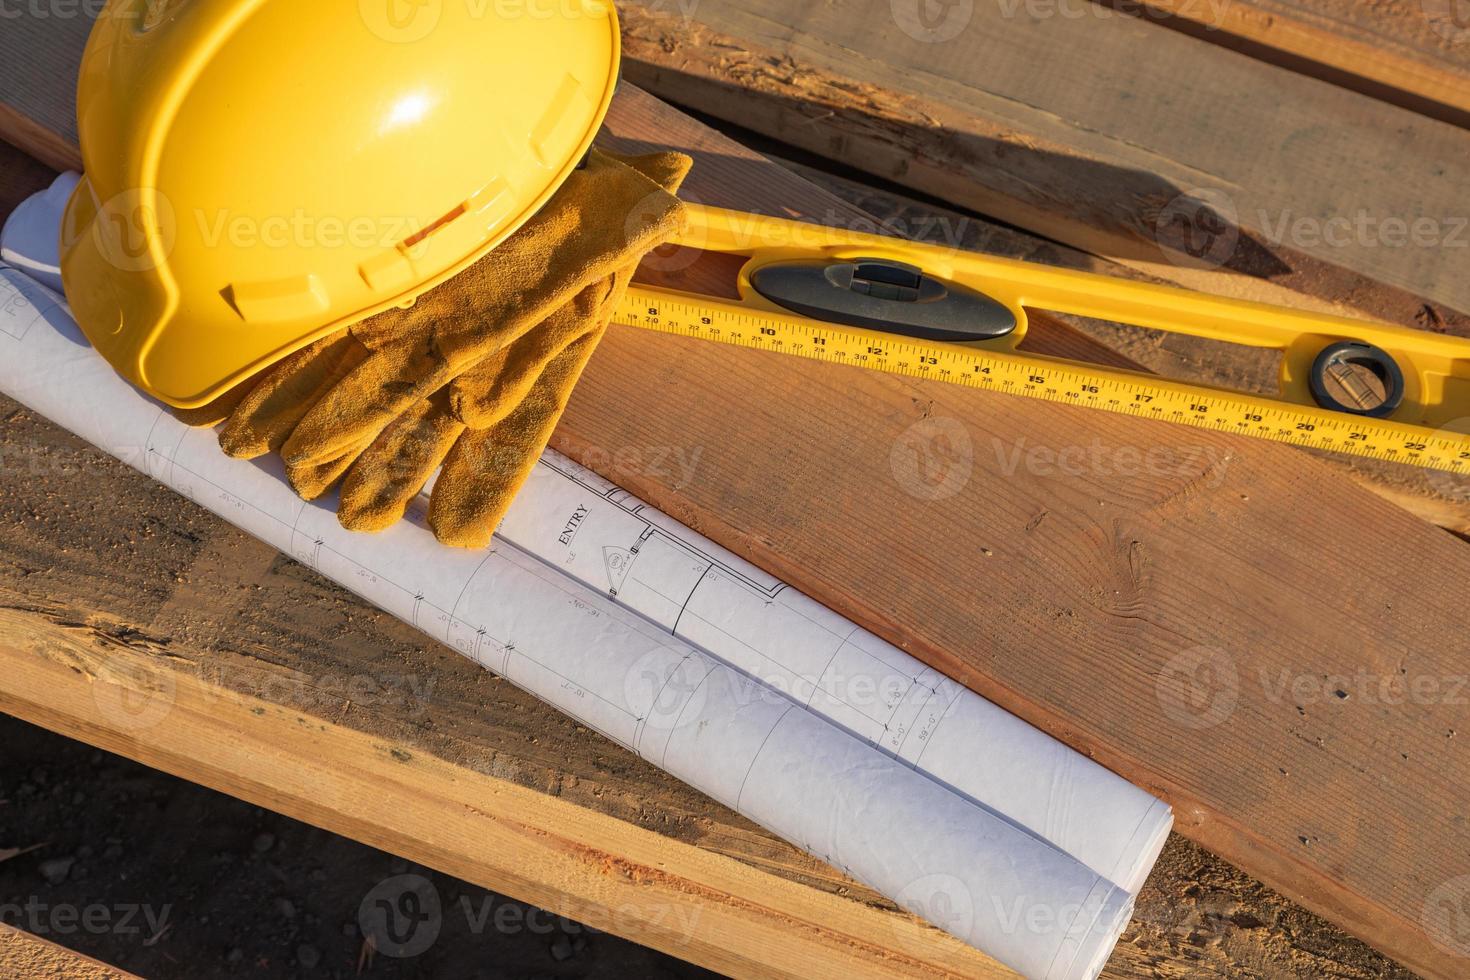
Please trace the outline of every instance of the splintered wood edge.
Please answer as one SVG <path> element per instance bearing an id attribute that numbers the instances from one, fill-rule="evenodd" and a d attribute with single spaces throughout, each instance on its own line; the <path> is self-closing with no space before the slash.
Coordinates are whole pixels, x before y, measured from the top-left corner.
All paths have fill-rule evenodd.
<path id="1" fill-rule="evenodd" d="M 164 658 L 118 644 L 89 629 L 59 625 L 43 614 L 0 607 L 0 710 L 168 773 L 257 804 L 706 967 L 738 976 L 876 978 L 923 976 L 1014 977 L 1013 972 L 917 918 L 814 889 L 506 780 L 398 746 L 299 710 L 202 683 Z"/>

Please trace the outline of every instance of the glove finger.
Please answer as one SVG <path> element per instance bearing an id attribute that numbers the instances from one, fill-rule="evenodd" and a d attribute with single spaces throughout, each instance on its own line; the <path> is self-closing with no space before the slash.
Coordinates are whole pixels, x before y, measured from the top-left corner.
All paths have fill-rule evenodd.
<path id="1" fill-rule="evenodd" d="M 567 305 L 559 309 L 538 329 L 519 339 L 501 354 L 491 358 L 457 378 L 451 386 L 451 407 L 454 413 L 473 429 L 487 428 L 503 419 L 527 396 L 551 363 L 568 347 L 593 331 L 601 336 L 609 319 L 620 303 L 636 270 L 636 263 L 583 290 Z M 687 157 L 671 154 L 685 161 Z"/>
<path id="2" fill-rule="evenodd" d="M 602 336 L 597 329 L 576 340 L 551 363 L 532 393 L 509 416 L 490 428 L 465 431 L 448 454 L 431 496 L 428 521 L 437 538 L 444 544 L 468 548 L 486 548 L 514 498 L 544 451 L 588 359 Z"/>
<path id="3" fill-rule="evenodd" d="M 691 169 L 693 161 L 688 155 L 671 151 L 663 151 L 631 156 L 618 154 L 598 149 L 600 152 L 636 170 L 671 194 L 677 193 Z"/>
<path id="4" fill-rule="evenodd" d="M 603 282 L 584 290 L 572 303 L 558 311 L 552 320 L 563 320 L 544 333 L 537 331 L 519 341 L 502 355 L 491 359 L 456 379 L 451 386 L 451 406 L 455 414 L 473 429 L 487 428 L 506 418 L 543 378 L 565 350 L 593 335 L 592 348 L 583 353 L 584 365 L 605 332 L 608 322 L 623 298 L 635 272 L 635 267 L 627 267 Z"/>
<path id="5" fill-rule="evenodd" d="M 347 332 L 342 330 L 295 353 L 267 371 L 230 414 L 219 436 L 220 447 L 229 455 L 241 458 L 254 458 L 281 448 L 301 419 L 318 399 L 366 357 L 368 352 Z"/>
<path id="6" fill-rule="evenodd" d="M 442 392 L 420 402 L 388 427 L 356 461 L 343 484 L 339 514 L 339 522 L 349 530 L 376 532 L 386 529 L 402 518 L 410 502 L 418 495 L 465 429 L 465 425 L 451 416 L 447 407 L 447 393 Z"/>
<path id="7" fill-rule="evenodd" d="M 471 428 L 485 429 L 504 419 L 528 396 L 549 365 L 569 346 L 597 327 L 599 314 L 614 283 L 611 276 L 585 289 L 570 302 L 548 317 L 541 327 L 519 339 L 501 354 L 488 359 L 456 379 L 450 387 L 450 409 Z"/>
<path id="8" fill-rule="evenodd" d="M 289 465 L 303 466 L 336 458 L 351 447 L 372 440 L 400 416 L 444 386 L 470 365 L 449 361 L 432 342 L 432 335 L 425 344 L 411 337 L 376 350 L 355 365 L 349 374 L 322 394 L 298 422 L 280 449 Z"/>
<path id="9" fill-rule="evenodd" d="M 297 494 L 304 500 L 311 501 L 319 498 L 332 488 L 344 475 L 368 445 L 364 444 L 335 459 L 322 463 L 303 466 L 287 466 L 286 470 L 288 481 Z"/>

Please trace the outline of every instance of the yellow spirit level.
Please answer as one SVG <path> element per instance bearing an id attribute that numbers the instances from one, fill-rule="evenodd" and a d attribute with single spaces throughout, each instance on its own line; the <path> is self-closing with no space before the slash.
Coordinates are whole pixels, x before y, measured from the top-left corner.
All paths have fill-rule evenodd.
<path id="1" fill-rule="evenodd" d="M 686 247 L 749 256 L 738 277 L 738 301 L 637 284 L 628 293 L 614 322 L 761 350 L 980 388 L 1462 473 L 1470 470 L 1470 424 L 1470 340 L 1388 325 L 1211 295 L 764 216 L 693 206 L 691 225 L 678 241 Z M 1283 355 L 1279 392 L 1272 397 L 1177 381 L 1018 350 L 1028 326 L 1028 309 L 1071 314 L 1279 351 Z"/>

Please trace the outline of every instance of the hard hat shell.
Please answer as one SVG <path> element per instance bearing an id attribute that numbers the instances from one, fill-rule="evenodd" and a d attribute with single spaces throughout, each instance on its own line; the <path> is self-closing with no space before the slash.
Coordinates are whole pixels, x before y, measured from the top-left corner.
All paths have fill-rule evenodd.
<path id="1" fill-rule="evenodd" d="M 84 53 L 78 91 L 79 132 L 86 173 L 67 204 L 60 241 L 63 284 L 75 317 L 94 346 L 129 380 L 169 404 L 193 408 L 326 333 L 413 298 L 466 267 L 513 232 L 552 195 L 585 154 L 609 106 L 619 70 L 618 26 L 610 0 L 110 0 L 95 25 Z"/>

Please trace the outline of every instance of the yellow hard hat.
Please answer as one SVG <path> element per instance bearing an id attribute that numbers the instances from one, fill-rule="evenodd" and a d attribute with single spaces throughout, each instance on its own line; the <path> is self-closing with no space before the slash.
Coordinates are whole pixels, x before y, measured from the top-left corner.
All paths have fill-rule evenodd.
<path id="1" fill-rule="evenodd" d="M 550 197 L 585 154 L 608 108 L 618 75 L 618 26 L 610 0 L 108 0 L 86 45 L 78 91 L 79 132 L 86 173 L 66 207 L 61 244 L 62 281 L 74 315 L 93 345 L 129 380 L 169 404 L 192 408 L 327 333 L 395 305 L 403 305 L 463 269 L 512 233 Z"/>

